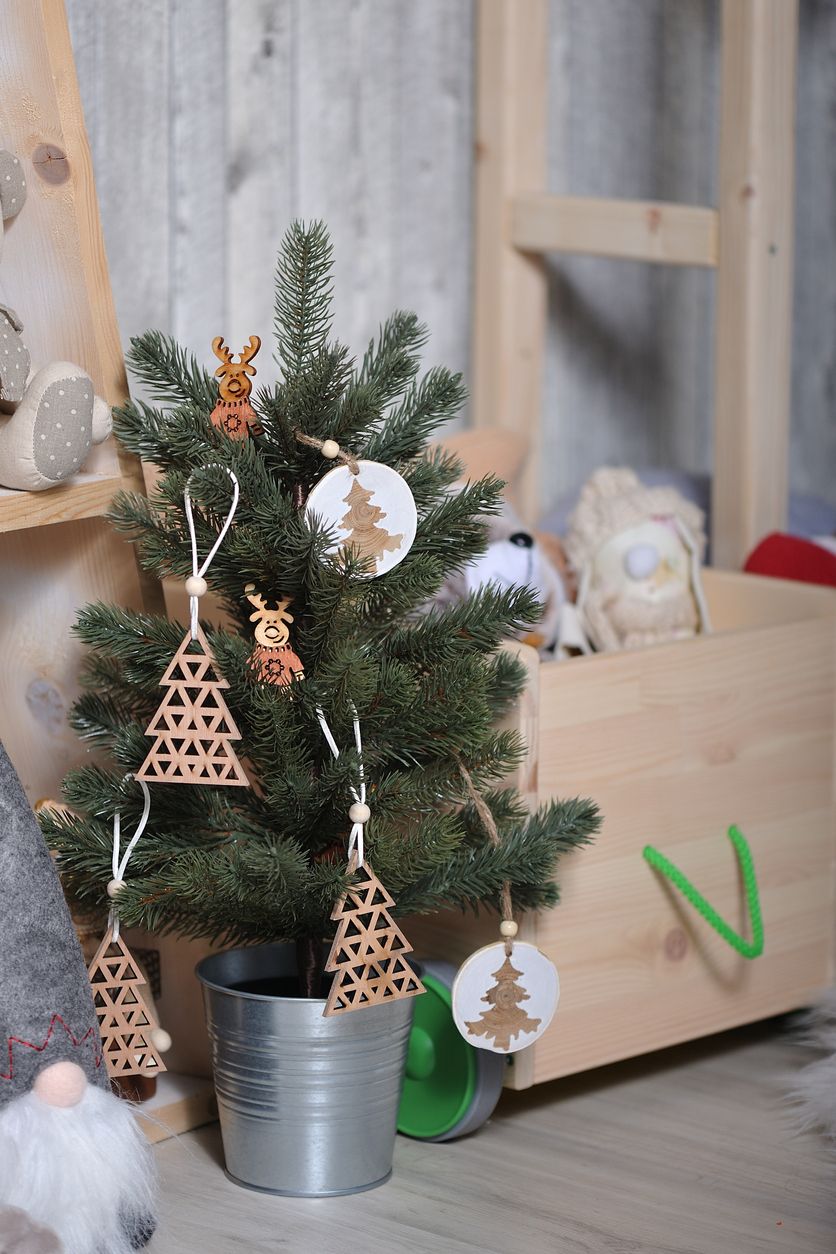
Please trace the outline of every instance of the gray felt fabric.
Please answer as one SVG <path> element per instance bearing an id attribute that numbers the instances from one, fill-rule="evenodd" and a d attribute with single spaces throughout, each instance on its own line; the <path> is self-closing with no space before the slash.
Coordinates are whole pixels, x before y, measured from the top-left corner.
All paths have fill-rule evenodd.
<path id="1" fill-rule="evenodd" d="M 4 220 L 14 217 L 21 210 L 26 199 L 26 183 L 22 163 L 13 153 L 7 150 L 0 150 L 0 211 Z"/>
<path id="2" fill-rule="evenodd" d="M 0 303 L 0 402 L 15 404 L 22 400 L 30 373 L 30 355 L 20 335 L 22 327 L 14 311 Z"/>
<path id="3" fill-rule="evenodd" d="M 62 1254 L 64 1247 L 54 1232 L 29 1218 L 23 1211 L 15 1207 L 4 1207 L 0 1208 L 0 1254 Z"/>
<path id="4" fill-rule="evenodd" d="M 79 469 L 91 448 L 93 419 L 93 386 L 86 374 L 59 378 L 45 387 L 39 401 L 32 435 L 34 463 L 39 473 L 50 480 L 60 481 Z M 48 377 L 48 370 L 39 373 L 32 382 L 30 390 L 36 401 L 38 397 L 40 380 Z"/>
<path id="5" fill-rule="evenodd" d="M 91 1081 L 109 1088 L 105 1064 L 95 1065 L 100 1055 L 100 1038 L 84 961 L 54 866 L 40 829 L 6 751 L 0 744 L 0 916 L 3 930 L 0 939 L 0 1106 L 29 1091 L 40 1069 L 65 1058 L 81 1065 Z M 15 1037 L 42 1050 L 11 1042 L 11 1067 L 8 1043 Z"/>

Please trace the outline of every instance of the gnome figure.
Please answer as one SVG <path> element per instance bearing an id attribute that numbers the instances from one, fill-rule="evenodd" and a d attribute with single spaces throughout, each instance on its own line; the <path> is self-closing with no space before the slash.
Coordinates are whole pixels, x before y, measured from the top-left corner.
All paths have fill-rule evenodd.
<path id="1" fill-rule="evenodd" d="M 705 549 L 704 519 L 701 511 L 672 487 L 645 487 L 631 469 L 604 467 L 594 473 L 583 488 L 565 540 L 566 550 L 579 580 L 578 613 L 591 643 L 599 650 L 621 650 L 687 638 L 710 628 L 699 568 Z"/>
<path id="2" fill-rule="evenodd" d="M 111 1093 L 87 973 L 52 860 L 15 771 L 0 744 L 0 908 L 4 925 L 0 953 L 0 1250 L 72 1254 L 125 1254 L 146 1245 L 155 1227 L 154 1171 L 151 1150 L 136 1123 L 131 1105 Z"/>

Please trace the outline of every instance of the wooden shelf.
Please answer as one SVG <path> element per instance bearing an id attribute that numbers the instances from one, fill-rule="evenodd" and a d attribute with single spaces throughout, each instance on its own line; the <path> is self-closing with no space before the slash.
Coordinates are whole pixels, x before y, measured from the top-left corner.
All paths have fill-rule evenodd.
<path id="1" fill-rule="evenodd" d="M 124 484 L 118 473 L 81 472 L 70 481 L 41 492 L 18 491 L 0 488 L 0 533 L 100 516 L 105 512 L 114 495 Z"/>

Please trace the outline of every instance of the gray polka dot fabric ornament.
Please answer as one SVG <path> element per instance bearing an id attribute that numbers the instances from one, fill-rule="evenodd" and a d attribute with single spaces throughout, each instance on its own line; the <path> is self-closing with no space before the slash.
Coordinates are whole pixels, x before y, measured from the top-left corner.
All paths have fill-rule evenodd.
<path id="1" fill-rule="evenodd" d="M 15 1212 L 22 1212 L 31 1224 L 32 1252 L 59 1249 L 69 1254 L 128 1254 L 149 1240 L 155 1225 L 155 1192 L 152 1154 L 130 1105 L 110 1091 L 93 1000 L 83 958 L 51 857 L 13 766 L 0 744 L 0 900 L 3 904 L 3 942 L 0 946 L 0 1230 L 24 1223 Z M 48 1229 L 60 1244 L 46 1244 L 40 1229 Z"/>
<path id="2" fill-rule="evenodd" d="M 112 429 L 109 405 L 95 395 L 93 383 L 80 367 L 68 362 L 52 362 L 32 375 L 30 356 L 22 337 L 23 325 L 16 311 L 0 303 L 0 486 L 33 491 L 51 488 L 79 471 L 93 446 L 106 438 Z M 0 252 L 3 244 L 3 223 L 17 215 L 25 204 L 27 191 L 21 160 L 8 150 L 0 150 Z"/>

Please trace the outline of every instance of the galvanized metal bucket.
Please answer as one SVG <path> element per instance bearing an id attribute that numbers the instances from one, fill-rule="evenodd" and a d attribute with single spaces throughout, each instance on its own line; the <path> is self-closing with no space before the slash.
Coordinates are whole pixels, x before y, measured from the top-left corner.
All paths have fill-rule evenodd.
<path id="1" fill-rule="evenodd" d="M 274 996 L 244 991 L 235 986 L 296 974 L 296 951 L 293 945 L 269 945 L 223 952 L 204 959 L 196 968 L 203 990 L 227 1173 L 238 1184 L 267 1193 L 321 1197 L 363 1191 L 385 1182 L 391 1173 L 397 1118 L 414 1003 L 413 997 L 324 1019 L 324 1000 Z"/>

